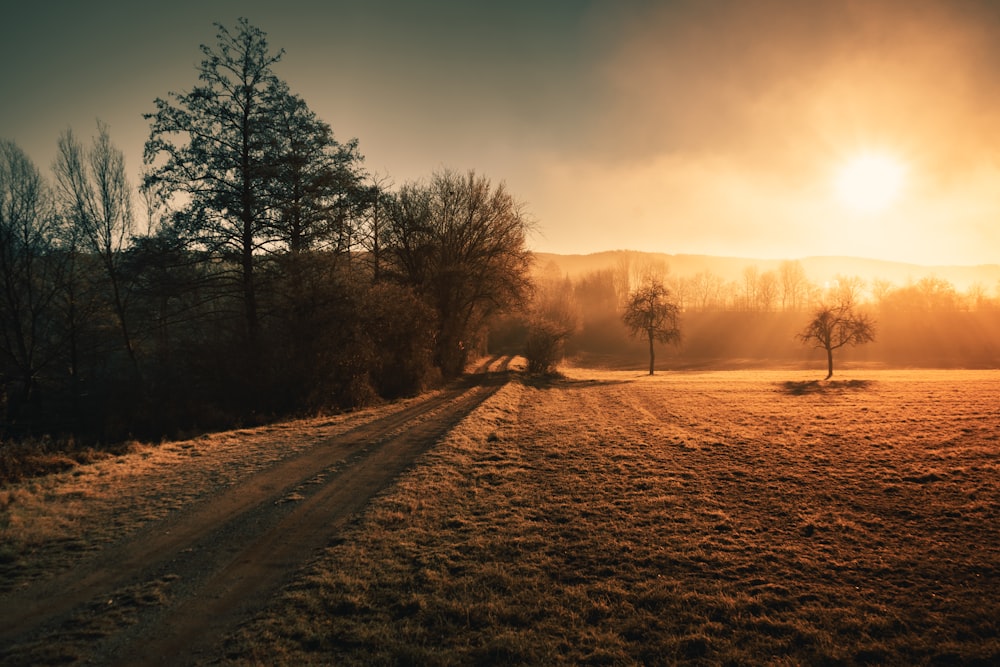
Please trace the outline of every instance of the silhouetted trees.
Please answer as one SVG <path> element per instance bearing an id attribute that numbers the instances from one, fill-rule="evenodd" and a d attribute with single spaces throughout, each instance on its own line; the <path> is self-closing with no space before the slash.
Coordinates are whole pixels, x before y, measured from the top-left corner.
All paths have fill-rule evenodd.
<path id="1" fill-rule="evenodd" d="M 851 300 L 843 300 L 833 305 L 825 305 L 820 307 L 804 330 L 797 337 L 805 344 L 812 344 L 826 351 L 828 363 L 828 373 L 825 380 L 833 376 L 833 351 L 848 345 L 853 346 L 875 341 L 875 321 L 866 313 L 858 311 Z"/>
<path id="2" fill-rule="evenodd" d="M 367 259 L 373 282 L 378 284 L 382 279 L 384 245 L 386 237 L 387 215 L 392 206 L 393 195 L 389 187 L 390 182 L 387 176 L 370 175 L 359 189 L 358 208 L 362 222 L 357 240 Z"/>
<path id="3" fill-rule="evenodd" d="M 730 262 L 719 262 L 729 279 L 701 267 L 684 274 L 660 261 L 668 290 L 683 317 L 684 340 L 673 357 L 678 365 L 690 367 L 742 367 L 801 363 L 813 355 L 795 340 L 815 305 L 849 300 L 857 310 L 878 316 L 877 344 L 837 353 L 842 362 L 866 362 L 935 367 L 995 367 L 1000 364 L 1000 289 L 977 282 L 964 290 L 938 277 L 929 276 L 899 284 L 879 279 L 864 279 L 845 270 L 820 284 L 808 278 L 799 261 L 757 265 L 735 266 Z M 634 267 L 651 266 L 638 252 L 615 252 L 585 260 L 574 256 L 555 260 L 535 277 L 541 283 L 549 279 L 549 273 L 568 269 L 580 325 L 565 341 L 566 354 L 583 364 L 647 363 L 648 353 L 645 339 L 641 346 L 629 340 L 629 333 L 623 322 L 617 293 L 626 275 L 635 276 Z M 691 265 L 690 258 L 680 257 L 680 263 Z M 572 274 L 584 265 L 589 271 Z M 529 320 L 523 319 L 524 332 Z"/>
<path id="4" fill-rule="evenodd" d="M 794 260 L 781 261 L 778 271 L 778 279 L 781 295 L 780 299 L 782 311 L 794 311 L 798 309 L 808 290 L 808 280 L 801 262 Z"/>
<path id="5" fill-rule="evenodd" d="M 526 214 L 505 187 L 473 172 L 442 171 L 399 188 L 363 172 L 357 139 L 338 143 L 331 129 L 273 71 L 282 53 L 270 51 L 264 33 L 241 19 L 233 32 L 218 24 L 215 45 L 203 46 L 196 87 L 155 101 L 145 155 L 147 169 L 142 190 L 146 224 L 138 234 L 123 156 L 100 121 L 93 142 L 80 143 L 69 129 L 59 139 L 51 185 L 14 143 L 0 141 L 0 437 L 42 432 L 72 434 L 79 442 L 177 434 L 347 406 L 408 394 L 460 373 L 502 313 L 520 312 L 510 350 L 526 350 L 533 370 L 551 370 L 566 350 L 612 356 L 628 346 L 629 329 L 649 342 L 650 374 L 655 370 L 654 342 L 678 343 L 681 310 L 691 339 L 686 352 L 710 359 L 788 354 L 802 310 L 821 293 L 796 262 L 783 262 L 777 271 L 747 267 L 740 279 L 724 279 L 705 270 L 693 276 L 671 273 L 664 260 L 623 253 L 616 264 L 571 281 L 556 270 L 531 285 Z M 912 355 L 950 335 L 940 322 L 968 324 L 962 331 L 993 332 L 998 303 L 985 288 L 964 296 L 945 281 L 926 279 L 900 287 L 875 280 L 870 291 L 896 344 L 884 348 Z M 832 349 L 871 340 L 870 320 L 834 309 L 815 317 L 803 339 L 828 346 L 832 374 Z M 865 284 L 840 275 L 827 296 L 859 304 Z M 954 353 L 994 359 L 993 347 L 964 337 Z M 642 344 L 630 344 L 638 360 Z"/>
<path id="6" fill-rule="evenodd" d="M 362 205 L 360 163 L 362 159 L 358 151 L 358 141 L 354 139 L 343 145 L 337 142 L 329 125 L 318 118 L 302 99 L 292 94 L 284 83 L 279 81 L 272 84 L 267 93 L 266 105 L 271 109 L 273 128 L 267 131 L 266 172 L 266 195 L 270 214 L 264 218 L 264 225 L 272 232 L 274 239 L 294 255 L 313 250 L 328 250 L 339 253 L 349 250 L 353 243 L 353 220 L 354 208 Z"/>
<path id="7" fill-rule="evenodd" d="M 434 309 L 437 319 L 435 338 L 435 363 L 447 378 L 462 373 L 469 353 L 482 338 L 482 328 L 492 315 L 523 302 L 528 292 L 531 255 L 526 246 L 527 221 L 520 205 L 507 191 L 503 184 L 494 186 L 486 177 L 470 172 L 464 175 L 448 170 L 433 175 L 429 184 L 407 184 L 400 189 L 387 212 L 384 231 L 385 270 L 390 278 L 415 290 Z"/>
<path id="8" fill-rule="evenodd" d="M 475 174 L 437 173 L 427 183 L 391 188 L 388 178 L 365 175 L 357 140 L 339 143 L 331 130 L 273 71 L 282 53 L 270 50 L 264 33 L 241 18 L 234 30 L 216 24 L 216 43 L 204 47 L 195 88 L 156 100 L 146 147 L 143 185 L 144 233 L 136 233 L 133 195 L 122 156 L 102 122 L 92 143 L 82 144 L 69 129 L 59 139 L 52 187 L 13 142 L 0 142 L 0 438 L 41 433 L 72 435 L 79 443 L 165 435 L 364 404 L 385 397 L 408 395 L 463 371 L 468 355 L 481 344 L 490 321 L 502 311 L 522 308 L 530 290 L 526 216 L 506 188 Z"/>
<path id="9" fill-rule="evenodd" d="M 157 99 L 144 159 L 151 167 L 145 178 L 146 188 L 157 188 L 175 204 L 171 220 L 175 235 L 187 248 L 213 263 L 210 276 L 229 292 L 226 298 L 213 289 L 215 306 L 224 309 L 237 302 L 243 319 L 242 331 L 221 327 L 245 354 L 240 365 L 244 388 L 258 394 L 262 407 L 268 403 L 270 368 L 284 376 L 292 369 L 317 371 L 316 335 L 357 314 L 338 260 L 353 248 L 356 211 L 360 204 L 361 160 L 357 140 L 339 144 L 330 129 L 273 71 L 283 52 L 271 52 L 264 33 L 241 18 L 234 33 L 217 23 L 217 45 L 201 47 L 205 57 L 199 68 L 199 85 L 187 93 Z"/>
<path id="10" fill-rule="evenodd" d="M 538 279 L 534 296 L 527 318 L 527 330 L 524 352 L 527 362 L 527 370 L 532 373 L 552 373 L 562 359 L 566 340 L 578 329 L 580 322 L 580 313 L 574 297 L 574 287 L 569 278 L 560 278 L 557 271 Z"/>
<path id="11" fill-rule="evenodd" d="M 690 279 L 694 307 L 698 310 L 703 311 L 721 308 L 723 289 L 723 280 L 718 276 L 708 271 L 701 271 Z"/>
<path id="12" fill-rule="evenodd" d="M 217 23 L 217 46 L 201 46 L 204 57 L 199 68 L 199 84 L 187 93 L 170 93 L 171 100 L 155 99 L 156 112 L 145 116 L 152 121 L 150 137 L 145 148 L 145 161 L 154 167 L 146 174 L 147 186 L 159 185 L 166 195 L 182 195 L 173 221 L 203 250 L 233 264 L 234 285 L 240 296 L 245 325 L 244 336 L 249 366 L 255 366 L 260 319 L 258 308 L 258 268 L 260 253 L 273 240 L 271 212 L 275 163 L 275 146 L 284 147 L 286 143 L 276 136 L 287 109 L 284 90 L 272 69 L 282 53 L 271 54 L 264 33 L 240 18 L 237 34 Z"/>
<path id="13" fill-rule="evenodd" d="M 654 375 L 655 363 L 654 342 L 675 343 L 680 342 L 679 315 L 679 308 L 671 299 L 670 291 L 658 280 L 654 278 L 648 280 L 630 295 L 623 316 L 623 321 L 633 336 L 646 336 L 649 347 L 649 375 Z"/>
<path id="14" fill-rule="evenodd" d="M 0 140 L 0 411 L 7 425 L 16 424 L 24 417 L 23 411 L 34 397 L 40 374 L 57 360 L 60 352 L 57 299 L 61 284 L 62 263 L 54 248 L 58 230 L 49 190 L 34 164 L 13 142 Z"/>
<path id="15" fill-rule="evenodd" d="M 135 390 L 141 391 L 141 377 L 129 317 L 132 282 L 125 267 L 126 252 L 132 240 L 134 227 L 132 188 L 128 181 L 122 152 L 112 144 L 107 125 L 98 121 L 98 134 L 89 150 L 85 150 L 69 129 L 59 138 L 57 159 L 54 168 L 57 186 L 58 207 L 67 226 L 64 236 L 73 261 L 79 261 L 75 254 L 80 251 L 98 259 L 108 288 L 106 298 L 115 320 L 135 381 Z M 75 265 L 67 290 L 79 289 Z M 75 296 L 71 296 L 69 306 L 76 307 Z"/>

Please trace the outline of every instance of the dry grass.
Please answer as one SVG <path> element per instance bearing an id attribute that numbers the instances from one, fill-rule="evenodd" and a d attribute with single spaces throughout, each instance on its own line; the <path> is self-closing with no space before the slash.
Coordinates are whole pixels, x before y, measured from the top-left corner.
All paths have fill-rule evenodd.
<path id="1" fill-rule="evenodd" d="M 201 436 L 195 439 L 154 445 L 132 442 L 124 455 L 96 458 L 95 462 L 65 466 L 63 472 L 0 485 L 0 593 L 71 567 L 83 555 L 116 541 L 157 520 L 161 520 L 248 478 L 252 474 L 348 429 L 431 396 L 433 392 L 422 397 L 353 413 L 291 421 L 286 423 Z"/>
<path id="2" fill-rule="evenodd" d="M 570 369 L 561 381 L 510 384 L 465 421 L 394 486 L 269 609 L 228 641 L 228 660 L 243 664 L 674 664 L 998 664 L 1000 655 L 1000 372 L 851 372 L 835 382 L 815 383 L 815 375 L 781 371 L 643 375 Z"/>
<path id="3" fill-rule="evenodd" d="M 0 647 L 0 658 L 6 666 L 29 665 L 33 667 L 39 665 L 94 664 L 90 649 L 97 642 L 115 635 L 136 622 L 139 616 L 144 610 L 169 603 L 171 585 L 179 578 L 175 575 L 168 574 L 146 582 L 125 587 L 112 592 L 109 596 L 94 600 L 76 613 L 65 626 L 71 630 L 59 633 L 57 641 L 51 634 L 38 636 L 26 643 Z"/>

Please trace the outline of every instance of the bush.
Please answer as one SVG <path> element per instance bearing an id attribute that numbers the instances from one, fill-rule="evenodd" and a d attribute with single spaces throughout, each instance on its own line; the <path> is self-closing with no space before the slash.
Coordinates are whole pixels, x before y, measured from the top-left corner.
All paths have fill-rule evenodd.
<path id="1" fill-rule="evenodd" d="M 563 347 L 568 335 L 567 330 L 547 321 L 538 321 L 529 325 L 524 354 L 527 360 L 527 372 L 537 374 L 548 374 L 554 372 L 563 355 Z"/>
<path id="2" fill-rule="evenodd" d="M 365 296 L 363 312 L 360 314 L 364 331 L 371 347 L 371 376 L 374 387 L 383 398 L 392 398 L 416 394 L 432 384 L 441 376 L 434 364 L 433 352 L 436 321 L 433 310 L 409 288 L 388 284 L 380 284 L 372 287 Z"/>

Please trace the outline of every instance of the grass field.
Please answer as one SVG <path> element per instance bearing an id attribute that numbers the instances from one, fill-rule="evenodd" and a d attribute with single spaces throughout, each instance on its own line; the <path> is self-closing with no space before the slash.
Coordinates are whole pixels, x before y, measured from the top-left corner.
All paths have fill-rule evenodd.
<path id="1" fill-rule="evenodd" d="M 844 370 L 830 383 L 800 371 L 665 372 L 659 375 L 569 368 L 562 379 L 543 380 L 517 376 L 467 418 L 384 493 L 262 612 L 225 641 L 224 662 L 236 664 L 893 664 L 1000 664 L 1000 371 Z M 0 593 L 72 568 L 75 562 L 196 502 L 210 490 L 240 484 L 257 470 L 400 406 L 386 405 L 372 410 L 213 435 L 154 447 L 135 444 L 129 454 L 0 487 Z M 82 646 L 37 654 L 86 656 Z M 148 605 L 171 605 L 170 585 Z"/>
<path id="2" fill-rule="evenodd" d="M 636 373 L 570 369 L 562 380 L 513 382 L 471 416 L 367 511 L 271 608 L 227 641 L 228 660 L 239 664 L 441 664 L 999 664 L 1000 647 L 1000 371 L 845 371 L 836 382 L 814 382 L 815 375 L 792 371 L 683 373 L 644 377 Z"/>

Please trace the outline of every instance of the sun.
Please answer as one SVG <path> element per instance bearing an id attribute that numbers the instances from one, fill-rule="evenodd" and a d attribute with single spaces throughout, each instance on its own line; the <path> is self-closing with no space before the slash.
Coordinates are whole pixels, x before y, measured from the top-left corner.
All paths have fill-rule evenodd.
<path id="1" fill-rule="evenodd" d="M 840 202 L 851 211 L 866 214 L 875 214 L 887 209 L 898 200 L 904 187 L 907 171 L 906 165 L 896 157 L 888 153 L 872 151 L 866 151 L 850 158 L 841 164 L 835 175 L 834 185 L 836 194 Z"/>

